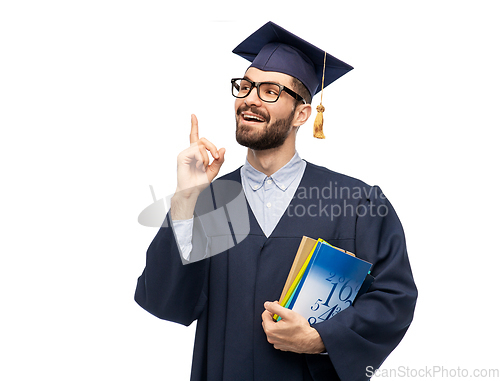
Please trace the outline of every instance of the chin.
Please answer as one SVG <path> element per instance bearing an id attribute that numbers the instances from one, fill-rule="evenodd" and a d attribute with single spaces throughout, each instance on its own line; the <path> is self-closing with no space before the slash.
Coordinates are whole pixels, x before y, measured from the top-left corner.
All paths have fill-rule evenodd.
<path id="1" fill-rule="evenodd" d="M 236 141 L 241 145 L 250 149 L 257 151 L 262 151 L 277 148 L 283 145 L 288 135 L 289 134 L 284 135 L 266 134 L 267 133 L 253 134 L 245 133 L 245 131 L 239 130 L 236 133 Z"/>

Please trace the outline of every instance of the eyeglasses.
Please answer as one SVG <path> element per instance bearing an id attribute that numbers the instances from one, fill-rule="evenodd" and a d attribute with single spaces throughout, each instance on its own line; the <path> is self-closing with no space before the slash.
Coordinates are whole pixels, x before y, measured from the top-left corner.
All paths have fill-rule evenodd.
<path id="1" fill-rule="evenodd" d="M 254 87 L 256 87 L 258 96 L 263 102 L 272 103 L 277 102 L 283 90 L 284 91 L 296 99 L 304 103 L 307 103 L 301 96 L 285 86 L 272 82 L 254 82 L 244 78 L 231 78 L 232 90 L 232 95 L 237 98 L 244 98 L 248 96 Z"/>

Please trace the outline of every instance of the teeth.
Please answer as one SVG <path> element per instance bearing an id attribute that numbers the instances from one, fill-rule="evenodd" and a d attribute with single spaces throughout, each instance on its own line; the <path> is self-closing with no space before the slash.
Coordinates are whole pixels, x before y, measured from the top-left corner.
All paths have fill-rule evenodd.
<path id="1" fill-rule="evenodd" d="M 251 119 L 256 120 L 261 122 L 265 121 L 261 118 L 253 115 L 250 115 L 244 114 L 244 118 L 247 120 Z"/>

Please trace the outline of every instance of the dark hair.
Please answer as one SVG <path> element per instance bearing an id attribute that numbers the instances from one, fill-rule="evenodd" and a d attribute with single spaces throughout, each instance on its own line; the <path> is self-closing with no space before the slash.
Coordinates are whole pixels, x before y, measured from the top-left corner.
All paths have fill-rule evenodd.
<path id="1" fill-rule="evenodd" d="M 305 86 L 301 81 L 294 77 L 292 77 L 292 86 L 294 91 L 305 99 L 306 103 L 309 104 L 311 103 L 312 99 L 311 95 L 308 90 Z M 301 101 L 297 101 L 298 103 L 302 103 Z"/>

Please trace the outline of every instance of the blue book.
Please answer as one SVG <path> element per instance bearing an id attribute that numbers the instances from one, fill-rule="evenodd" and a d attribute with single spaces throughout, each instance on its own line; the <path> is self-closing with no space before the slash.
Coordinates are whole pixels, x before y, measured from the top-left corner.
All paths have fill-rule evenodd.
<path id="1" fill-rule="evenodd" d="M 352 304 L 371 268 L 370 263 L 350 255 L 320 240 L 317 245 L 309 263 L 287 307 L 299 313 L 307 319 L 311 325 L 329 319 Z"/>

